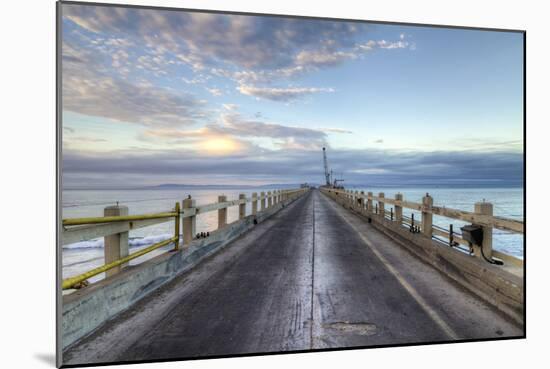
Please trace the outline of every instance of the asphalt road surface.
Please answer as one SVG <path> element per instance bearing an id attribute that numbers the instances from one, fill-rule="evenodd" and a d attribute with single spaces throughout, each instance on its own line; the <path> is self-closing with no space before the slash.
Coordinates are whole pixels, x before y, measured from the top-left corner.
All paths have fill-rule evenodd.
<path id="1" fill-rule="evenodd" d="M 190 271 L 179 276 L 65 352 L 63 358 L 64 364 L 100 363 L 104 362 L 170 359 L 317 349 L 460 340 L 523 335 L 522 329 L 430 266 L 422 262 L 368 224 L 315 190 L 310 192 Z"/>

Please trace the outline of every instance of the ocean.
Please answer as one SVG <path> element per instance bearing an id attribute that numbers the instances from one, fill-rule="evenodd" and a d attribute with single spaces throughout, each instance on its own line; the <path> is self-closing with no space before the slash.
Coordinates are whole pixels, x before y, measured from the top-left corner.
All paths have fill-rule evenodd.
<path id="1" fill-rule="evenodd" d="M 191 195 L 198 205 L 217 202 L 219 195 L 226 195 L 228 200 L 237 199 L 240 192 L 250 196 L 252 192 L 269 191 L 264 188 L 248 188 L 244 190 L 235 189 L 229 190 L 192 188 L 188 190 L 176 189 L 128 190 L 64 190 L 62 196 L 62 218 L 103 216 L 103 209 L 107 206 L 118 204 L 129 206 L 129 214 L 140 214 L 162 212 L 172 210 L 176 201 L 181 201 Z M 419 202 L 427 192 L 434 198 L 434 205 L 469 211 L 473 211 L 475 202 L 486 200 L 494 204 L 494 215 L 515 219 L 523 220 L 523 188 L 431 188 L 427 187 L 417 188 L 378 187 L 366 188 L 357 187 L 351 189 L 366 192 L 371 191 L 376 195 L 380 192 L 385 192 L 385 197 L 393 198 L 396 192 L 401 192 L 406 200 Z M 99 266 L 103 265 L 103 239 L 97 239 L 62 246 L 63 278 L 74 276 Z M 173 221 L 135 230 L 130 232 L 129 239 L 131 253 L 172 236 L 174 231 Z M 523 235 L 495 229 L 493 240 L 494 249 L 522 258 L 524 252 Z M 197 232 L 210 231 L 217 227 L 217 212 L 210 212 L 197 217 Z M 434 224 L 447 229 L 451 221 L 456 231 L 465 223 L 434 215 Z M 131 261 L 131 265 L 137 264 L 164 252 L 174 246 L 168 246 Z M 228 223 L 238 219 L 238 206 L 228 208 Z M 101 274 L 90 279 L 91 283 L 101 279 L 105 275 Z M 251 203 L 247 203 L 247 214 L 251 214 Z M 411 211 L 404 208 L 404 214 L 410 216 Z M 419 213 L 415 212 L 415 219 L 420 219 Z"/>

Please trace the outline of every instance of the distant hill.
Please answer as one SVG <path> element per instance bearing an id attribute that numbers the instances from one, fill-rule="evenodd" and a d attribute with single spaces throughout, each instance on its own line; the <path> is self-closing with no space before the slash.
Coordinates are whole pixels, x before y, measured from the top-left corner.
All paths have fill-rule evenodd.
<path id="1" fill-rule="evenodd" d="M 256 185 L 202 185 L 180 184 L 161 184 L 161 185 L 142 187 L 137 189 L 148 190 L 163 190 L 186 189 L 246 189 L 248 188 L 253 189 L 262 188 L 271 189 L 292 188 L 296 188 L 300 186 L 299 184 L 278 184 Z"/>

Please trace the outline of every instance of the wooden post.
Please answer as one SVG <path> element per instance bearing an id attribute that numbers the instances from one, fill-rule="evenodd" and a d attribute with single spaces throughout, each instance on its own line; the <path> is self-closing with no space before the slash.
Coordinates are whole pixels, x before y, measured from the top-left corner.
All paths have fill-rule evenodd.
<path id="1" fill-rule="evenodd" d="M 381 218 L 385 218 L 385 209 L 384 202 L 383 200 L 385 196 L 383 192 L 380 192 L 378 196 L 380 198 L 378 201 L 379 214 L 383 217 Z"/>
<path id="2" fill-rule="evenodd" d="M 239 204 L 239 218 L 240 220 L 245 218 L 246 214 L 246 201 L 245 203 Z M 239 194 L 239 200 L 246 200 L 246 195 L 244 194 Z"/>
<path id="3" fill-rule="evenodd" d="M 360 212 L 364 212 L 364 191 L 360 191 L 360 198 L 358 199 L 358 203 Z"/>
<path id="4" fill-rule="evenodd" d="M 374 212 L 373 211 L 373 205 L 372 198 L 373 194 L 372 192 L 368 192 L 367 197 L 368 195 L 367 202 L 367 211 L 370 213 Z"/>
<path id="5" fill-rule="evenodd" d="M 271 208 L 273 204 L 272 192 L 270 191 L 268 191 L 268 208 Z"/>
<path id="6" fill-rule="evenodd" d="M 220 229 L 227 225 L 227 208 L 222 208 L 224 209 L 218 209 L 218 229 Z M 228 200 L 227 199 L 225 195 L 221 195 L 219 196 L 218 197 L 218 203 L 226 202 Z"/>
<path id="7" fill-rule="evenodd" d="M 258 210 L 258 196 L 256 192 L 255 192 L 253 193 L 252 194 L 252 215 L 256 215 Z"/>
<path id="8" fill-rule="evenodd" d="M 105 264 L 118 260 L 129 255 L 128 232 L 121 232 L 121 233 L 110 235 L 104 237 L 104 252 Z M 104 209 L 104 216 L 128 216 L 128 207 L 118 205 L 105 207 Z M 120 272 L 122 268 L 128 265 L 127 263 L 124 264 L 106 271 L 106 277 L 109 277 Z"/>
<path id="9" fill-rule="evenodd" d="M 422 233 L 426 236 L 432 238 L 432 233 L 433 215 L 431 212 L 427 212 L 432 209 L 433 203 L 433 199 L 427 192 L 422 201 L 422 209 L 423 207 L 422 216 Z"/>
<path id="10" fill-rule="evenodd" d="M 184 247 L 189 245 L 193 238 L 196 232 L 196 215 L 191 216 L 183 218 L 183 243 Z M 189 198 L 182 201 L 182 206 L 185 215 L 185 209 L 195 208 L 195 200 L 190 198 Z"/>
<path id="11" fill-rule="evenodd" d="M 487 259 L 491 260 L 492 256 L 492 245 L 493 227 L 489 226 L 483 226 L 483 238 L 482 245 L 484 254 Z M 493 207 L 492 203 L 486 202 L 484 201 L 475 203 L 475 207 L 474 210 L 476 214 L 486 215 L 491 216 L 493 215 Z M 478 248 L 474 248 L 474 254 L 479 257 L 482 257 L 479 246 Z"/>
<path id="12" fill-rule="evenodd" d="M 400 225 L 402 224 L 403 214 L 403 207 L 400 205 L 396 205 L 394 206 L 395 210 L 395 221 Z M 397 193 L 395 196 L 395 200 L 398 201 L 403 201 L 403 196 L 401 193 Z"/>
<path id="13" fill-rule="evenodd" d="M 261 211 L 265 210 L 266 206 L 266 203 L 265 192 L 261 192 L 260 197 L 261 195 Z"/>

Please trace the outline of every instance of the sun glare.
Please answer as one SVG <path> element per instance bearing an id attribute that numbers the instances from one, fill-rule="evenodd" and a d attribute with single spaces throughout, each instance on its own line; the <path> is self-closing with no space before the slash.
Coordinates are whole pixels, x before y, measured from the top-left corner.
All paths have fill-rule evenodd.
<path id="1" fill-rule="evenodd" d="M 240 146 L 238 142 L 230 138 L 220 137 L 212 138 L 201 142 L 199 146 L 200 149 L 205 151 L 209 154 L 219 155 L 228 154 L 235 152 L 239 150 Z"/>

